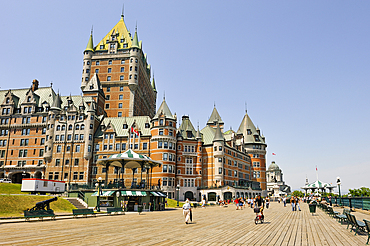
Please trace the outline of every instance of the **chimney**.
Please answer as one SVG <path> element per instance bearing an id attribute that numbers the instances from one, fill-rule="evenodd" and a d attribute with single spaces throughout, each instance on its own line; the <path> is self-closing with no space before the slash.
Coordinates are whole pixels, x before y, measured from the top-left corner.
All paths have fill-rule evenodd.
<path id="1" fill-rule="evenodd" d="M 32 91 L 36 91 L 37 90 L 39 85 L 39 81 L 35 79 L 34 79 L 32 83 Z"/>

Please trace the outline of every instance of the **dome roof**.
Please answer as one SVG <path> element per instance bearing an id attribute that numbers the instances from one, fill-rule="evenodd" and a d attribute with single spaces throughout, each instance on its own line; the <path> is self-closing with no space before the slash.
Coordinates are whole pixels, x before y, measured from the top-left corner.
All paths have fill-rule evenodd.
<path id="1" fill-rule="evenodd" d="M 268 166 L 268 171 L 271 171 L 280 170 L 279 166 L 273 161 L 269 167 Z"/>

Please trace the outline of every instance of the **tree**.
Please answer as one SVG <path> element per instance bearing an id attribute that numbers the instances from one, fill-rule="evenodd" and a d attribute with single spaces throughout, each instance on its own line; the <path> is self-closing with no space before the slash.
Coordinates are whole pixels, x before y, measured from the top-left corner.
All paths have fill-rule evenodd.
<path id="1" fill-rule="evenodd" d="M 352 197 L 362 197 L 360 196 L 370 197 L 370 188 L 362 187 L 359 189 L 349 189 L 349 191 Z"/>
<path id="2" fill-rule="evenodd" d="M 290 195 L 298 197 L 303 197 L 304 195 L 305 194 L 301 191 L 295 190 L 296 191 L 292 191 L 294 192 Z"/>

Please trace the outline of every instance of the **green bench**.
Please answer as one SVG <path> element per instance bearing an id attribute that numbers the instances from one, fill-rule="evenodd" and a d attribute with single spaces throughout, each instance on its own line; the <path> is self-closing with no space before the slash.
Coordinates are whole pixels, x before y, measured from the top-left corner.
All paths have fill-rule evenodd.
<path id="1" fill-rule="evenodd" d="M 350 209 L 345 208 L 344 207 L 343 212 L 342 214 L 336 213 L 334 217 L 334 218 L 338 219 L 338 223 L 339 221 L 342 225 L 344 223 L 342 222 L 347 222 L 347 218 L 346 214 L 348 213 L 348 214 L 350 213 Z"/>
<path id="2" fill-rule="evenodd" d="M 123 212 L 122 208 L 118 207 L 108 207 L 107 209 L 107 213 L 111 215 L 114 214 L 118 214 L 119 212 Z"/>
<path id="3" fill-rule="evenodd" d="M 96 214 L 95 214 L 93 209 L 73 209 L 73 217 L 76 218 L 77 218 L 78 215 L 84 215 L 82 216 L 86 218 L 88 216 L 86 215 L 91 215 L 96 216 Z"/>
<path id="4" fill-rule="evenodd" d="M 39 220 L 43 221 L 43 218 L 46 217 L 51 217 L 52 220 L 55 220 L 55 216 L 54 211 L 50 209 L 51 210 L 25 210 L 24 212 L 24 216 L 26 221 L 30 221 L 30 218 L 39 218 Z"/>
<path id="5" fill-rule="evenodd" d="M 367 241 L 366 245 L 367 244 L 369 243 L 370 235 L 370 221 L 364 219 L 363 221 L 364 221 L 368 236 Z"/>
<path id="6" fill-rule="evenodd" d="M 355 236 L 357 233 L 358 229 L 363 230 L 361 231 L 365 231 L 365 226 L 366 226 L 364 222 L 358 220 L 357 221 L 355 216 L 351 214 L 346 214 L 348 221 L 348 223 L 347 230 L 351 224 L 351 231 L 355 230 Z"/>

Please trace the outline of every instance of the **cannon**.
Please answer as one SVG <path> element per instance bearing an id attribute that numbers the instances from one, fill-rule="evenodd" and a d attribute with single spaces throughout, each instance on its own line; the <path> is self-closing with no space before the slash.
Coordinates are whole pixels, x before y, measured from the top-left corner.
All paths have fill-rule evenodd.
<path id="1" fill-rule="evenodd" d="M 28 211 L 46 210 L 50 210 L 50 203 L 57 200 L 59 198 L 55 197 L 44 201 L 38 202 L 37 202 L 35 206 Z"/>

